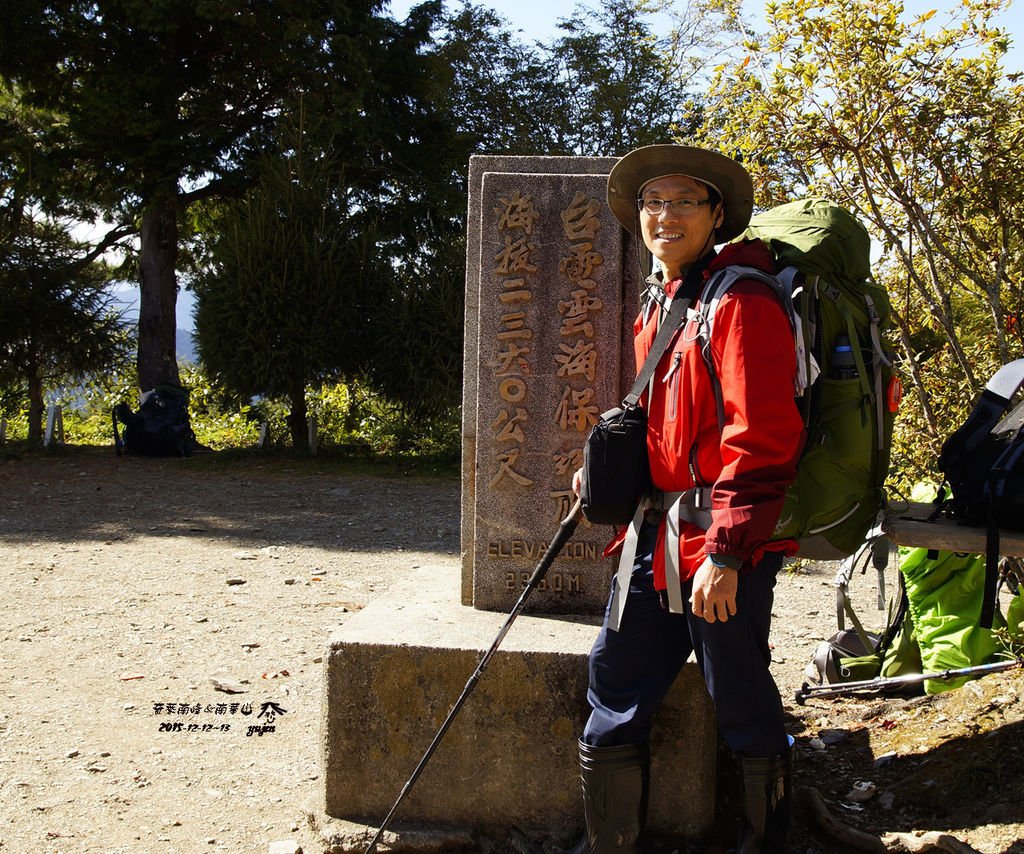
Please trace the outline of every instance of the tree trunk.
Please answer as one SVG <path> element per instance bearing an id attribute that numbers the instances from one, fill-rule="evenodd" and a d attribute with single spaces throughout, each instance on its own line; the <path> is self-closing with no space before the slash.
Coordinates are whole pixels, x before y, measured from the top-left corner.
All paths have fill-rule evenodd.
<path id="1" fill-rule="evenodd" d="M 305 398 L 305 384 L 299 383 L 290 395 L 291 409 L 286 419 L 291 433 L 294 451 L 301 453 L 307 453 L 310 447 L 309 442 L 307 418 L 308 418 L 308 410 Z"/>
<path id="2" fill-rule="evenodd" d="M 141 280 L 140 308 L 138 326 L 138 349 L 137 366 L 140 391 L 149 390 L 160 384 L 180 384 L 176 354 L 176 309 L 177 287 L 175 270 L 178 250 L 177 205 L 175 195 L 171 194 L 154 200 L 145 210 L 142 217 L 140 258 Z"/>
<path id="3" fill-rule="evenodd" d="M 28 375 L 28 395 L 29 399 L 28 420 L 27 441 L 30 446 L 41 446 L 43 442 L 43 422 L 45 410 L 42 381 L 39 376 L 38 370 L 33 368 Z"/>

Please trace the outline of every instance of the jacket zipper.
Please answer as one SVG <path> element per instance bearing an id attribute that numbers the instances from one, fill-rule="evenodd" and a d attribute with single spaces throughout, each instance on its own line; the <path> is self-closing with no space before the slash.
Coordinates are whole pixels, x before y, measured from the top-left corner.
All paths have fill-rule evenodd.
<path id="1" fill-rule="evenodd" d="M 697 487 L 704 486 L 703 480 L 700 475 L 697 465 L 697 451 L 698 447 L 695 442 L 690 449 L 688 464 L 688 468 L 693 486 Z"/>
<path id="2" fill-rule="evenodd" d="M 669 397 L 669 416 L 672 421 L 676 420 L 678 408 L 678 383 L 673 380 L 681 364 L 682 355 L 682 351 L 676 351 L 673 355 L 672 363 L 663 380 L 668 386 L 666 393 Z"/>

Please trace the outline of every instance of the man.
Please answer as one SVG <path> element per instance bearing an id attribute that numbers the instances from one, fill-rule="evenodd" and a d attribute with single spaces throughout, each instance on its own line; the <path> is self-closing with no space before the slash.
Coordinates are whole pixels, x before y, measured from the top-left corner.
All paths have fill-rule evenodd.
<path id="1" fill-rule="evenodd" d="M 769 287 L 755 279 L 739 279 L 718 304 L 709 347 L 702 348 L 695 315 L 685 321 L 664 354 L 641 402 L 648 416 L 647 441 L 654 494 L 645 499 L 632 532 L 623 530 L 609 548 L 610 554 L 626 545 L 602 628 L 591 653 L 589 699 L 592 710 L 579 745 L 587 832 L 577 851 L 634 851 L 646 818 L 651 717 L 692 651 L 713 699 L 721 732 L 743 767 L 745 814 L 739 852 L 783 852 L 788 822 L 790 751 L 778 689 L 770 672 L 769 631 L 775 576 L 793 543 L 771 541 L 787 486 L 793 480 L 803 440 L 803 424 L 792 394 L 796 360 L 790 323 Z M 713 274 L 732 264 L 773 272 L 770 250 L 758 240 L 727 244 L 718 254 L 714 248 L 743 232 L 752 212 L 753 187 L 742 165 L 713 151 L 674 145 L 656 145 L 634 150 L 619 160 L 608 177 L 608 204 L 624 229 L 641 238 L 660 268 L 649 281 L 648 298 L 633 327 L 638 372 L 672 300 L 688 298 L 699 308 L 702 288 Z M 706 358 L 711 359 L 722 390 L 720 411 Z"/>

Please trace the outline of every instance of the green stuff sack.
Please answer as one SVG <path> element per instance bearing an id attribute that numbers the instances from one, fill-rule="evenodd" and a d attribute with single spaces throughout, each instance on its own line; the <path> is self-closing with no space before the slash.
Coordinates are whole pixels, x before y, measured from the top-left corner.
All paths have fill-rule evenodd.
<path id="1" fill-rule="evenodd" d="M 922 672 L 937 673 L 984 664 L 992 660 L 999 646 L 991 631 L 979 625 L 984 600 L 985 558 L 979 555 L 919 548 L 910 550 L 899 564 L 905 581 L 910 611 L 921 656 Z M 970 677 L 962 677 L 957 679 L 925 681 L 925 693 L 936 694 L 962 686 Z M 995 628 L 1005 624 L 997 611 Z"/>

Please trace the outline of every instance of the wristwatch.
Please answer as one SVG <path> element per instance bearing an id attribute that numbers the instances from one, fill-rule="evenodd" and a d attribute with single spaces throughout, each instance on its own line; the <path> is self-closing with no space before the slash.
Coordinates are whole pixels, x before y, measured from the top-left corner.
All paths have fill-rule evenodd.
<path id="1" fill-rule="evenodd" d="M 713 565 L 719 568 L 730 568 L 735 570 L 739 570 L 743 562 L 740 558 L 732 555 L 722 554 L 708 554 L 708 557 Z"/>

